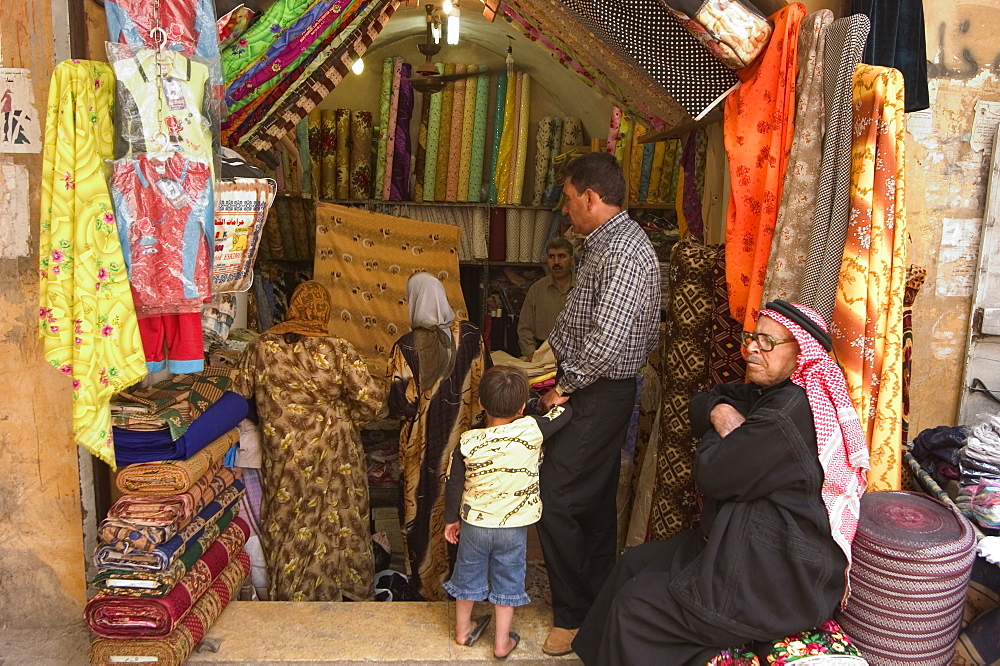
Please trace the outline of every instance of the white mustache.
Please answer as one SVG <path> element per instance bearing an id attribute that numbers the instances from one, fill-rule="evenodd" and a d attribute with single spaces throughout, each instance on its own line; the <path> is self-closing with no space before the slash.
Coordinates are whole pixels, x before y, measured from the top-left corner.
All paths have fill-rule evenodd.
<path id="1" fill-rule="evenodd" d="M 752 364 L 763 365 L 763 358 L 758 354 L 749 354 L 746 360 L 747 364 Z"/>

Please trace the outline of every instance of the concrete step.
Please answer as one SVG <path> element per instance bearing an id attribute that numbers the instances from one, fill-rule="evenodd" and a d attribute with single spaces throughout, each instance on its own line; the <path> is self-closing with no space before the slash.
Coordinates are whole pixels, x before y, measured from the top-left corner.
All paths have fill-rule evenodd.
<path id="1" fill-rule="evenodd" d="M 187 664 L 235 665 L 240 664 L 355 665 L 379 663 L 388 664 L 496 663 L 492 652 L 494 629 L 493 622 L 473 647 L 458 646 L 454 641 L 454 602 L 364 602 L 358 603 L 232 602 L 202 642 L 202 651 L 191 655 Z M 544 656 L 541 647 L 551 625 L 551 608 L 541 599 L 515 611 L 513 629 L 521 635 L 521 643 L 506 661 L 523 665 L 563 666 L 582 663 L 573 655 L 557 658 Z M 474 615 L 492 612 L 489 603 L 476 604 Z M 208 651 L 208 646 L 218 644 L 217 652 Z"/>

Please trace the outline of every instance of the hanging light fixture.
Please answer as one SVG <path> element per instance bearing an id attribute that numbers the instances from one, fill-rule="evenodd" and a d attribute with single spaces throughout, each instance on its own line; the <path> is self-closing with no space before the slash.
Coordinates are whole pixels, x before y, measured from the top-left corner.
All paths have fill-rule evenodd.
<path id="1" fill-rule="evenodd" d="M 455 3 L 448 15 L 446 30 L 447 42 L 450 45 L 457 45 L 459 41 L 460 25 L 460 9 L 457 3 Z"/>
<path id="2" fill-rule="evenodd" d="M 352 72 L 356 75 L 361 75 L 364 70 L 364 64 L 363 60 L 359 56 L 352 64 L 351 68 Z"/>

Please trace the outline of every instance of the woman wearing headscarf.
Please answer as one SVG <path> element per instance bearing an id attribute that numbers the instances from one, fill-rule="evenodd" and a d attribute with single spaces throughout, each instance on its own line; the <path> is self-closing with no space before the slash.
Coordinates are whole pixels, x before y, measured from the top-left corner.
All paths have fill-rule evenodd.
<path id="1" fill-rule="evenodd" d="M 456 319 L 441 282 L 429 273 L 416 273 L 408 280 L 406 293 L 412 331 L 400 337 L 392 348 L 387 369 L 389 416 L 402 419 L 400 438 L 400 460 L 403 477 L 403 534 L 410 563 L 410 592 L 413 597 L 428 600 L 444 600 L 448 598 L 442 586 L 450 574 L 448 549 L 444 536 L 444 486 L 448 463 L 461 434 L 472 426 L 479 412 L 478 388 L 480 377 L 491 364 L 478 328 L 470 322 Z"/>
<path id="2" fill-rule="evenodd" d="M 373 596 L 374 568 L 369 521 L 369 500 L 366 469 L 358 427 L 379 417 L 385 395 L 370 375 L 362 358 L 347 341 L 330 335 L 327 326 L 332 304 L 327 288 L 312 280 L 298 286 L 292 295 L 285 321 L 267 330 L 241 357 L 237 387 L 249 399 L 255 399 L 263 435 L 261 538 L 269 579 L 269 599 L 283 601 L 315 601 L 366 600 Z"/>

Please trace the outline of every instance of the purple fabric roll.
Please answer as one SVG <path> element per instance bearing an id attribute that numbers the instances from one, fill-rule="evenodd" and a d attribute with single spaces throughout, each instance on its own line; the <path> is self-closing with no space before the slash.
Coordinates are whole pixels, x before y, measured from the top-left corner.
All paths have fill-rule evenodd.
<path id="1" fill-rule="evenodd" d="M 400 79 L 399 94 L 395 130 L 394 155 L 392 165 L 392 172 L 389 200 L 407 200 L 409 196 L 409 176 L 411 157 L 411 150 L 409 130 L 414 100 L 413 92 L 409 79 L 411 72 L 411 65 L 404 62 Z"/>

